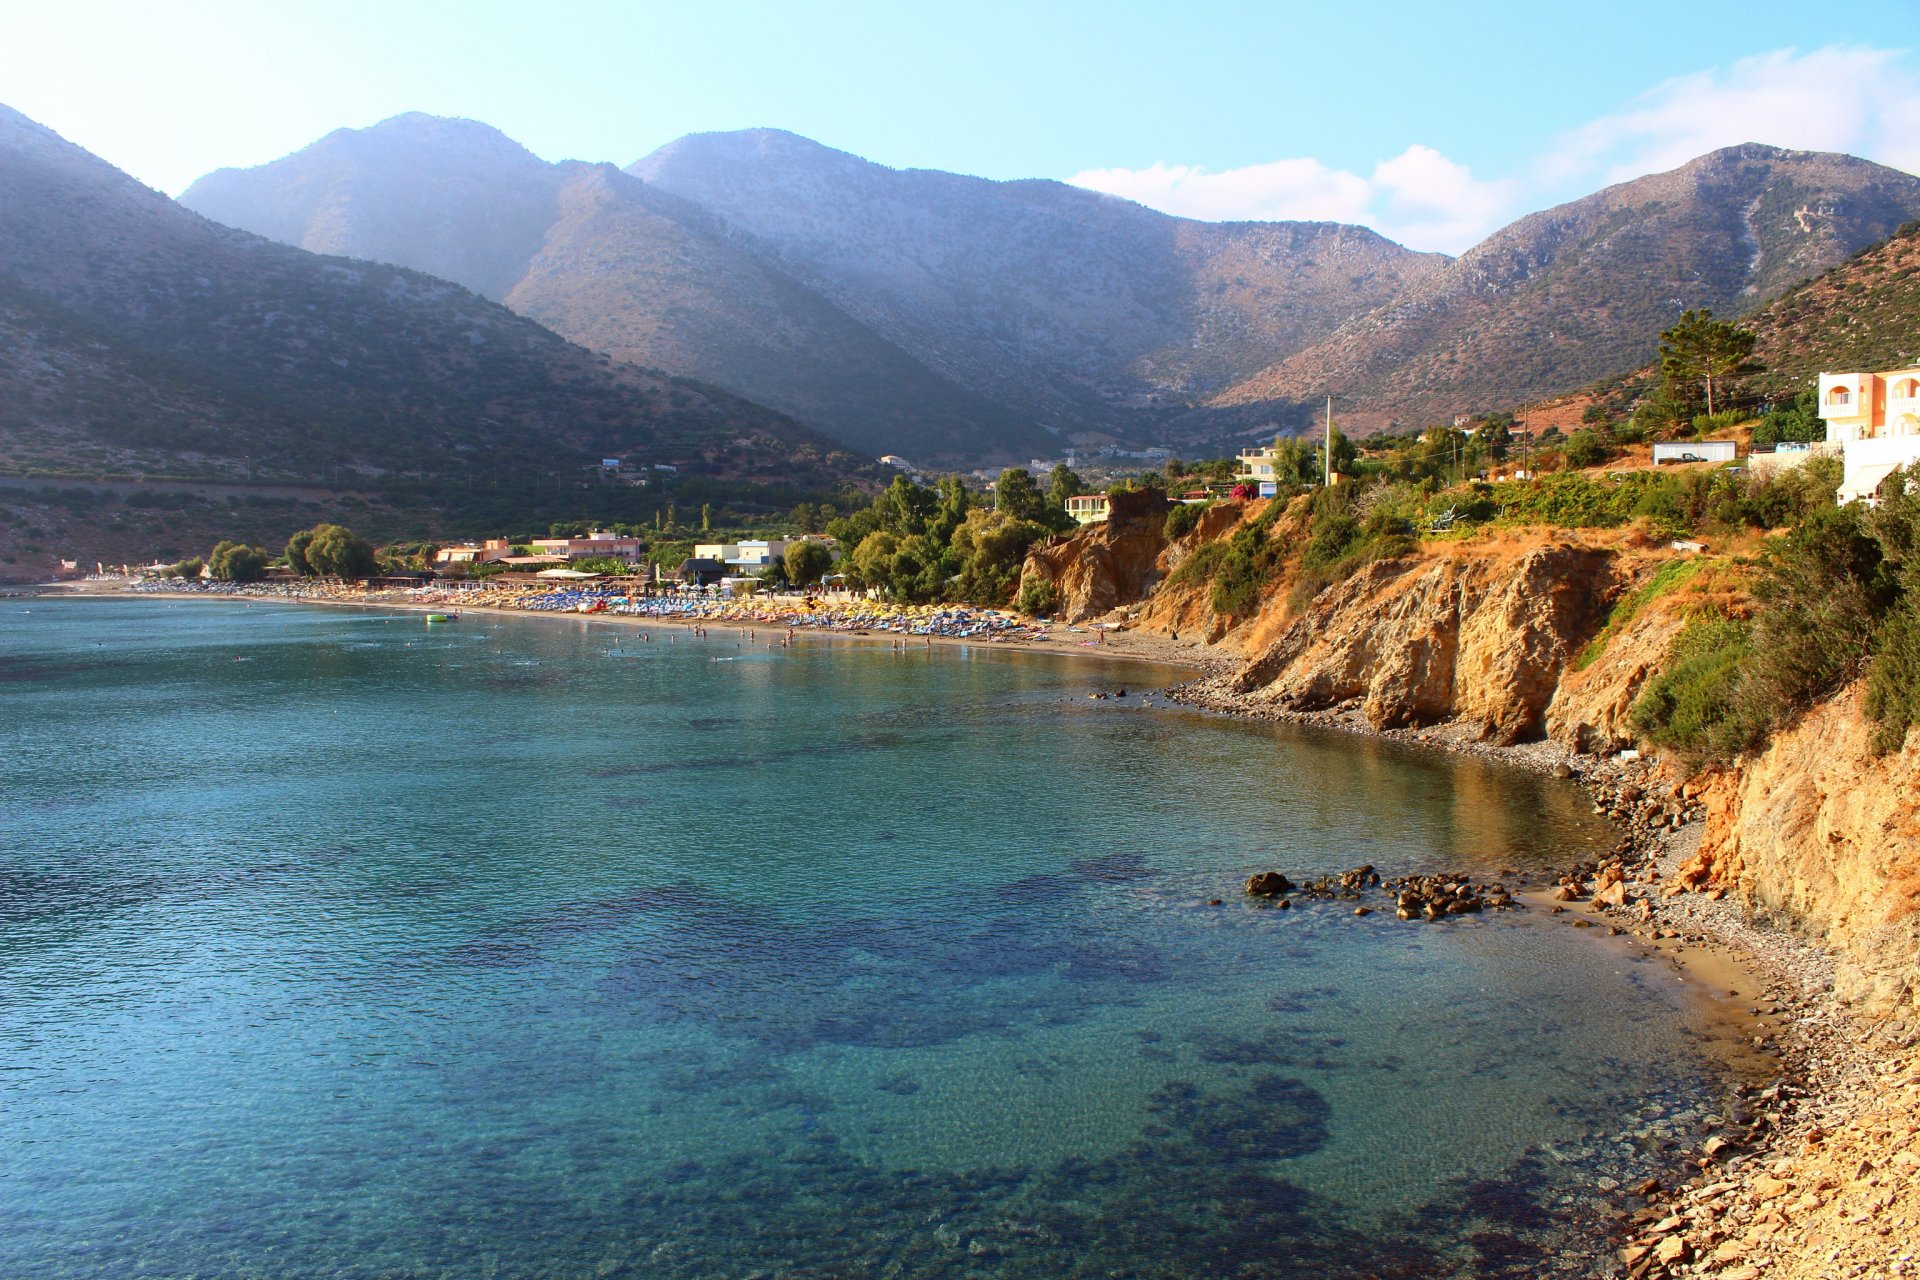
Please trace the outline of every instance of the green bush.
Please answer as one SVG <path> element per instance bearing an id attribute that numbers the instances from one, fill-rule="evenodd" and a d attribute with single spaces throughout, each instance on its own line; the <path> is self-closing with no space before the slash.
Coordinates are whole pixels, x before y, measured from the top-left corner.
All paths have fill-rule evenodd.
<path id="1" fill-rule="evenodd" d="M 1599 465 L 1608 459 L 1609 451 L 1597 432 L 1583 428 L 1574 432 L 1569 439 L 1564 451 L 1564 457 L 1567 465 L 1577 468 L 1585 468 Z"/>
<path id="2" fill-rule="evenodd" d="M 1210 504 L 1202 503 L 1178 503 L 1168 511 L 1164 525 L 1164 536 L 1170 540 L 1177 539 L 1192 531 L 1198 524 Z"/>
<path id="3" fill-rule="evenodd" d="M 1052 584 L 1041 578 L 1029 578 L 1021 584 L 1016 604 L 1020 612 L 1035 617 L 1051 615 L 1055 607 L 1055 596 Z"/>
<path id="4" fill-rule="evenodd" d="M 1645 684 L 1629 715 L 1634 726 L 1648 741 L 1688 758 L 1727 759 L 1742 750 L 1753 734 L 1741 695 L 1742 665 L 1748 660 L 1753 645 L 1748 623 L 1721 618 L 1691 623 L 1674 641 L 1663 669 Z"/>
<path id="5" fill-rule="evenodd" d="M 1920 724 L 1920 602 L 1910 598 L 1889 616 L 1876 638 L 1866 693 L 1866 711 L 1876 721 L 1873 748 L 1882 755 L 1902 749 L 1910 728 Z"/>

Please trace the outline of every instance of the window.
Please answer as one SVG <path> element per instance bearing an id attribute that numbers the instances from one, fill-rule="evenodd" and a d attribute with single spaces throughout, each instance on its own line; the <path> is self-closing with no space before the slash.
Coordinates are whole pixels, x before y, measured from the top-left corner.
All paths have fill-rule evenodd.
<path id="1" fill-rule="evenodd" d="M 1835 385 L 1829 392 L 1827 399 L 1829 404 L 1843 406 L 1851 403 L 1851 392 L 1847 387 Z"/>
<path id="2" fill-rule="evenodd" d="M 1909 377 L 1896 382 L 1893 389 L 1893 395 L 1898 398 L 1905 398 L 1910 399 L 1920 394 L 1920 380 Z"/>

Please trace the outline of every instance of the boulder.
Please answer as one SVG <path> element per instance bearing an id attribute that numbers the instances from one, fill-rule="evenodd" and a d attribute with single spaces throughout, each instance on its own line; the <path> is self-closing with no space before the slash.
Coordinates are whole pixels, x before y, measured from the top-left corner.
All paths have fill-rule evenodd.
<path id="1" fill-rule="evenodd" d="M 1248 895 L 1259 897 L 1278 897 L 1294 890 L 1296 886 L 1287 876 L 1276 871 L 1252 874 L 1246 881 L 1244 887 Z"/>

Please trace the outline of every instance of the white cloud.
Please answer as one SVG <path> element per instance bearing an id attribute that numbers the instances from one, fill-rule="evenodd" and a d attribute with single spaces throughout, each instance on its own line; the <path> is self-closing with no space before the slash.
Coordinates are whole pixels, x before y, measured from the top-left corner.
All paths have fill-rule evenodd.
<path id="1" fill-rule="evenodd" d="M 1612 183 L 1672 168 L 1717 148 L 1753 141 L 1795 149 L 1845 152 L 1913 171 L 1920 171 L 1920 87 L 1903 52 L 1876 48 L 1835 46 L 1803 53 L 1789 48 L 1744 59 L 1725 67 L 1667 80 L 1624 106 L 1567 134 L 1539 164 L 1538 179 L 1544 186 L 1580 179 Z"/>
<path id="2" fill-rule="evenodd" d="M 1215 172 L 1196 166 L 1155 164 L 1143 169 L 1109 169 L 1081 172 L 1068 180 L 1071 184 L 1128 198 L 1167 213 L 1204 220 L 1294 220 L 1360 223 L 1418 248 L 1459 252 L 1499 224 L 1507 212 L 1509 183 L 1478 183 L 1467 169 L 1430 148 L 1417 145 L 1376 166 L 1371 178 L 1328 166 L 1313 158 L 1288 159 Z"/>
<path id="3" fill-rule="evenodd" d="M 1920 175 L 1920 78 L 1905 51 L 1833 45 L 1813 51 L 1779 50 L 1663 82 L 1613 111 L 1563 135 L 1512 179 L 1484 180 L 1431 146 L 1415 144 L 1363 175 L 1306 156 L 1214 172 L 1201 167 L 1157 162 L 1146 169 L 1094 169 L 1067 179 L 1075 185 L 1122 196 L 1168 213 L 1207 220 L 1331 220 L 1363 224 L 1412 248 L 1460 253 L 1519 214 L 1586 194 L 1608 184 L 1666 170 L 1716 149 L 1745 142 L 1850 153 Z"/>
<path id="4" fill-rule="evenodd" d="M 1369 182 L 1351 173 L 1330 169 L 1315 159 L 1287 159 L 1213 173 L 1200 166 L 1154 164 L 1146 169 L 1112 169 L 1085 171 L 1067 180 L 1074 185 L 1125 197 L 1165 212 L 1203 220 L 1313 220 L 1354 221 L 1364 215 L 1372 195 Z"/>

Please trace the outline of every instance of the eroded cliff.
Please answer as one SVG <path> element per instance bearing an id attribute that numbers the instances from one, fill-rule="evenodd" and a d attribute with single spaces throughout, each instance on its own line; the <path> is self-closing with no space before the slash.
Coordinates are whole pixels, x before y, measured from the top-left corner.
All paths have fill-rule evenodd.
<path id="1" fill-rule="evenodd" d="M 1874 1008 L 1920 1003 L 1920 777 L 1920 735 L 1910 735 L 1902 751 L 1875 756 L 1861 686 L 1857 685 L 1811 710 L 1797 726 L 1777 737 L 1762 754 L 1701 780 L 1709 815 L 1699 851 L 1680 872 L 1678 888 L 1725 888 L 1740 894 L 1754 909 L 1792 920 L 1838 948 L 1843 995 Z"/>

